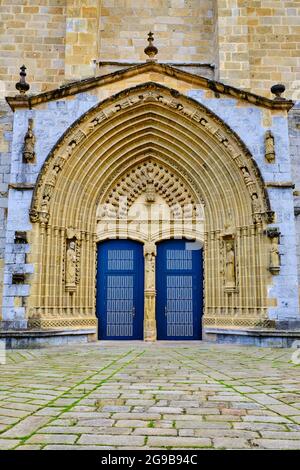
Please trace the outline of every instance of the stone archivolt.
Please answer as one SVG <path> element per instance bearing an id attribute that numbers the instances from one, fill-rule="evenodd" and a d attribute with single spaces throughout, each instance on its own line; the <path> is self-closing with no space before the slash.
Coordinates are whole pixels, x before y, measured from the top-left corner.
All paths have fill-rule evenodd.
<path id="1" fill-rule="evenodd" d="M 182 179 L 165 165 L 155 161 L 152 158 L 143 162 L 135 167 L 129 172 L 116 181 L 114 180 L 109 188 L 108 195 L 103 197 L 106 206 L 111 206 L 118 207 L 122 197 L 126 197 L 128 208 L 130 208 L 137 198 L 144 192 L 146 193 L 146 202 L 155 202 L 155 194 L 161 195 L 170 207 L 175 207 L 179 206 L 183 209 L 190 205 L 195 212 L 196 209 L 195 200 Z"/>
<path id="2" fill-rule="evenodd" d="M 205 255 L 205 308 L 204 325 L 255 326 L 267 324 L 267 288 L 271 276 L 268 271 L 270 242 L 264 234 L 264 229 L 272 217 L 262 178 L 248 150 L 233 131 L 211 112 L 191 99 L 160 85 L 149 83 L 125 91 L 103 102 L 88 112 L 69 129 L 50 154 L 42 170 L 36 186 L 30 214 L 33 225 L 35 243 L 39 246 L 35 260 L 36 274 L 32 287 L 29 316 L 34 324 L 60 326 L 62 321 L 80 325 L 89 322 L 96 324 L 95 311 L 96 245 L 97 210 L 100 202 L 115 206 L 122 195 L 127 195 L 131 205 L 143 191 L 150 200 L 161 194 L 169 204 L 176 200 L 180 204 L 205 205 L 205 219 L 204 251 Z M 67 227 L 74 227 L 80 233 L 81 247 L 80 252 L 81 276 L 75 292 L 71 296 L 64 288 L 62 267 L 66 250 L 65 233 Z M 224 240 L 222 235 L 228 222 L 235 232 L 234 245 L 235 281 L 237 288 L 227 292 L 224 286 Z"/>

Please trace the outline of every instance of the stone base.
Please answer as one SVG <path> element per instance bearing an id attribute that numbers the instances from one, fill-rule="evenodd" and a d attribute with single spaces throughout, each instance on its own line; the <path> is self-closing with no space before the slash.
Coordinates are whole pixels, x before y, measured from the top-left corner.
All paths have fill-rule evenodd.
<path id="1" fill-rule="evenodd" d="M 97 340 L 97 331 L 94 327 L 90 329 L 58 330 L 47 330 L 49 331 L 35 329 L 33 330 L 22 330 L 14 331 L 10 330 L 4 331 L 0 331 L 0 340 L 5 340 L 7 349 L 15 349 L 38 348 L 71 344 L 92 342 Z"/>
<path id="2" fill-rule="evenodd" d="M 219 343 L 235 344 L 240 345 L 279 348 L 287 348 L 292 347 L 295 341 L 299 341 L 299 347 L 300 345 L 300 329 L 298 330 L 290 331 L 274 329 L 252 329 L 246 330 L 210 328 L 204 328 L 203 339 L 207 341 Z"/>

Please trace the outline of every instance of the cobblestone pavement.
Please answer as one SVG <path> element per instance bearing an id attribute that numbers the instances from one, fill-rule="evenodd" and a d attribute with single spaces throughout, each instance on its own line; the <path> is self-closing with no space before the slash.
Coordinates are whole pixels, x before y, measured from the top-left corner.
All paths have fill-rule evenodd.
<path id="1" fill-rule="evenodd" d="M 94 344 L 9 352 L 6 365 L 0 365 L 0 449 L 179 449 L 194 448 L 237 449 L 300 449 L 300 367 L 291 362 L 291 350 L 284 350 L 199 343 L 162 343 L 150 344 L 139 342 L 99 342 Z"/>

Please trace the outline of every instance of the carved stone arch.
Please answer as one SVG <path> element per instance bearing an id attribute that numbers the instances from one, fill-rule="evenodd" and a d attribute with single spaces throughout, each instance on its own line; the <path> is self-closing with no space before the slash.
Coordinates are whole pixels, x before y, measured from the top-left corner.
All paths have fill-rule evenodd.
<path id="1" fill-rule="evenodd" d="M 176 169 L 168 167 L 165 163 L 156 158 L 152 153 L 143 157 L 141 161 L 134 165 L 132 165 L 125 170 L 120 168 L 120 172 L 115 172 L 114 178 L 110 178 L 108 182 L 104 182 L 103 185 L 107 184 L 107 188 L 101 196 L 100 200 L 100 204 L 110 206 L 118 206 L 120 198 L 126 196 L 128 208 L 130 208 L 136 199 L 143 193 L 149 193 L 148 198 L 148 202 L 154 202 L 155 198 L 155 194 L 162 196 L 171 208 L 178 204 L 182 208 L 186 208 L 191 205 L 192 210 L 196 212 L 197 203 L 203 203 L 198 195 L 193 190 L 185 180 L 183 175 L 178 173 Z"/>
<path id="2" fill-rule="evenodd" d="M 269 242 L 264 232 L 271 215 L 269 201 L 260 172 L 249 151 L 239 137 L 218 117 L 198 102 L 164 86 L 153 83 L 147 83 L 124 91 L 102 102 L 87 112 L 69 128 L 50 153 L 41 171 L 33 196 L 30 215 L 33 226 L 33 239 L 37 246 L 32 249 L 36 271 L 30 302 L 29 322 L 34 326 L 83 326 L 95 324 L 96 229 L 97 221 L 96 213 L 99 202 L 104 200 L 115 204 L 120 191 L 112 192 L 114 183 L 122 173 L 128 174 L 125 192 L 130 185 L 132 170 L 149 156 L 162 165 L 165 178 L 170 171 L 175 175 L 168 180 L 175 191 L 177 177 L 187 190 L 182 202 L 205 203 L 205 231 L 204 235 L 205 269 L 205 324 L 227 326 L 267 326 L 268 298 L 268 284 Z M 69 229 L 76 233 L 76 271 L 81 273 L 69 292 L 64 285 L 64 270 Z M 137 193 L 148 186 L 143 180 Z M 134 201 L 134 193 L 129 191 L 129 195 Z M 158 191 L 163 191 L 163 185 L 158 186 Z"/>
<path id="3" fill-rule="evenodd" d="M 261 220 L 264 214 L 268 220 L 270 209 L 270 204 L 259 169 L 246 146 L 232 129 L 203 105 L 167 87 L 153 83 L 147 83 L 124 91 L 104 101 L 87 112 L 69 128 L 49 154 L 39 176 L 32 200 L 30 215 L 32 222 L 47 223 L 49 219 L 51 199 L 60 174 L 66 162 L 82 151 L 82 144 L 99 134 L 101 127 L 105 128 L 109 122 L 117 119 L 121 115 L 125 115 L 137 108 L 149 107 L 149 111 L 155 107 L 157 112 L 163 108 L 171 112 L 173 119 L 177 116 L 178 120 L 182 121 L 182 129 L 186 131 L 185 127 L 186 121 L 199 132 L 213 140 L 214 145 L 218 146 L 224 153 L 228 155 L 242 179 L 244 187 L 252 200 L 253 216 L 255 220 Z M 204 191 L 203 200 L 207 196 Z"/>

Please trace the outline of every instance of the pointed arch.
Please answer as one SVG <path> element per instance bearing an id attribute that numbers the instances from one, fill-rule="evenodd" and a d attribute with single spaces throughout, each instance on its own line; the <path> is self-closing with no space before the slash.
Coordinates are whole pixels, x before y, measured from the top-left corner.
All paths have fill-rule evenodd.
<path id="1" fill-rule="evenodd" d="M 128 173 L 148 156 L 154 157 L 156 162 L 178 177 L 193 203 L 203 203 L 205 207 L 205 314 L 207 324 L 235 325 L 238 317 L 239 325 L 267 324 L 267 280 L 265 274 L 267 259 L 264 236 L 262 228 L 271 220 L 272 214 L 263 179 L 250 152 L 235 132 L 206 107 L 176 91 L 155 83 L 146 83 L 118 93 L 88 111 L 69 128 L 49 154 L 39 176 L 32 200 L 30 215 L 37 241 L 40 247 L 36 262 L 40 286 L 50 285 L 50 293 L 40 292 L 37 287 L 31 303 L 31 314 L 33 325 L 46 320 L 59 325 L 59 319 L 46 319 L 54 311 L 80 325 L 95 321 L 94 302 L 96 210 L 100 201 L 108 197 L 120 175 Z M 64 270 L 66 245 L 70 228 L 78 235 L 76 239 L 77 275 L 71 299 L 64 289 Z M 236 284 L 229 289 L 225 280 L 226 262 L 225 243 L 229 238 L 235 247 L 236 257 Z M 47 273 L 47 266 L 54 256 L 57 262 L 56 274 Z M 56 241 L 58 247 L 52 254 L 49 246 Z"/>

